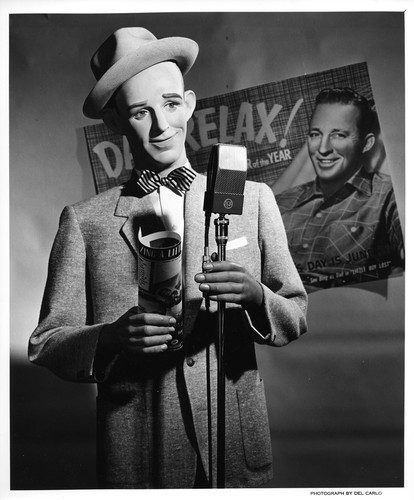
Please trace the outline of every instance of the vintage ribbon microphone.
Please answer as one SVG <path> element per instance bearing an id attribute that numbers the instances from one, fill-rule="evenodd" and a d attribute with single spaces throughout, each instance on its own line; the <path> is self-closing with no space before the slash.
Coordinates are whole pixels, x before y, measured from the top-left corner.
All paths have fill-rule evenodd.
<path id="1" fill-rule="evenodd" d="M 207 175 L 207 186 L 204 200 L 205 222 L 205 230 L 203 263 L 210 261 L 209 246 L 209 234 L 211 213 L 219 214 L 215 221 L 215 236 L 218 252 L 218 261 L 225 261 L 229 221 L 225 215 L 242 215 L 244 197 L 244 190 L 247 174 L 247 152 L 244 146 L 219 143 L 213 146 L 209 160 Z M 224 337 L 225 303 L 218 301 L 217 306 L 217 356 L 218 360 L 217 397 L 217 488 L 225 488 L 225 377 L 224 354 Z M 207 350 L 207 382 L 208 404 L 209 480 L 210 487 L 212 487 L 212 442 L 211 419 L 210 347 L 208 343 Z M 209 300 L 206 293 L 206 308 L 209 312 Z"/>

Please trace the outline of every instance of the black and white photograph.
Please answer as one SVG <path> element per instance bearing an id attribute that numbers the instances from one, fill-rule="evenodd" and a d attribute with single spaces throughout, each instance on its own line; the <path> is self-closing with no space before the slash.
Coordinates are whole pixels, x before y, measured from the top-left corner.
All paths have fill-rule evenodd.
<path id="1" fill-rule="evenodd" d="M 8 37 L 8 94 L 9 264 L 9 331 L 7 349 L 7 467 L 1 482 L 6 495 L 93 495 L 110 490 L 192 490 L 260 489 L 261 494 L 287 499 L 330 496 L 379 496 L 386 499 L 411 499 L 410 449 L 410 350 L 406 270 L 409 264 L 406 206 L 410 199 L 405 167 L 409 152 L 408 22 L 412 7 L 397 2 L 388 9 L 368 0 L 353 10 L 294 10 L 285 3 L 229 9 L 146 10 L 128 3 L 125 11 L 99 11 L 94 1 L 79 8 L 19 6 L 1 15 Z"/>

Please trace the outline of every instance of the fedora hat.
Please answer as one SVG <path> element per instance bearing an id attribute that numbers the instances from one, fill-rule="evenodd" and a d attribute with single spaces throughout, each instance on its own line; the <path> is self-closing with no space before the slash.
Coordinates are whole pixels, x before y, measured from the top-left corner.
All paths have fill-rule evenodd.
<path id="1" fill-rule="evenodd" d="M 198 54 L 198 44 L 191 39 L 180 37 L 171 37 L 158 39 L 150 32 L 144 28 L 138 27 L 126 27 L 117 30 L 105 40 L 92 57 L 91 62 L 91 68 L 97 82 L 84 102 L 83 111 L 84 115 L 90 118 L 100 118 L 100 113 L 118 87 L 133 76 L 158 63 L 171 60 L 176 62 L 183 75 L 191 68 Z"/>

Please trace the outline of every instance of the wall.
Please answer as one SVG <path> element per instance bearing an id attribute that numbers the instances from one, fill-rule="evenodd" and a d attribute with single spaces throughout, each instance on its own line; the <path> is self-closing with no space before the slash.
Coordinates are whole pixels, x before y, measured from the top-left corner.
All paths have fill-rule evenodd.
<path id="1" fill-rule="evenodd" d="M 187 79 L 187 87 L 193 89 L 199 98 L 367 60 L 402 223 L 405 219 L 404 122 L 404 17 L 402 13 L 212 13 L 84 15 L 13 15 L 10 19 L 10 146 L 11 412 L 11 473 L 13 489 L 94 488 L 94 387 L 66 383 L 26 361 L 27 339 L 36 325 L 45 281 L 48 257 L 62 207 L 95 194 L 82 128 L 90 122 L 81 113 L 82 103 L 94 83 L 88 62 L 95 48 L 115 29 L 122 26 L 145 26 L 159 37 L 178 35 L 195 39 L 201 47 L 199 59 Z M 258 355 L 268 397 L 277 475 L 271 487 L 401 486 L 403 481 L 403 416 L 404 278 L 395 278 L 390 281 L 316 292 L 309 299 L 309 334 L 283 349 L 258 348 Z"/>

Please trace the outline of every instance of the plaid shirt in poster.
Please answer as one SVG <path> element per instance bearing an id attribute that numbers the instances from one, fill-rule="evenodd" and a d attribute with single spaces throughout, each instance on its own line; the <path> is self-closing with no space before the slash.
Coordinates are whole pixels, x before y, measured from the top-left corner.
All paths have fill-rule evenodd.
<path id="1" fill-rule="evenodd" d="M 362 167 L 339 191 L 325 200 L 317 180 L 289 189 L 276 196 L 285 226 L 291 253 L 300 275 L 309 292 L 316 289 L 355 283 L 388 277 L 392 273 L 401 273 L 404 266 L 404 254 L 403 237 L 390 176 L 379 173 L 368 173 Z"/>

